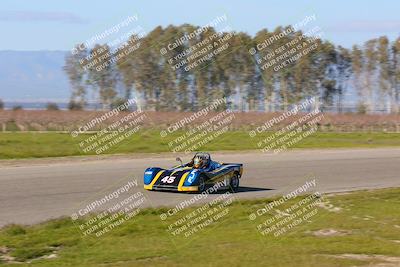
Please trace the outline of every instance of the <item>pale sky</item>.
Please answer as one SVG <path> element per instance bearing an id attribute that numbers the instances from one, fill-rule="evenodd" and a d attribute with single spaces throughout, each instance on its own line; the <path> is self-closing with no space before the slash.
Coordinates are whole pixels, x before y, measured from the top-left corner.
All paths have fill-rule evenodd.
<path id="1" fill-rule="evenodd" d="M 236 31 L 244 31 L 251 35 L 264 28 L 271 30 L 280 25 L 286 25 L 295 23 L 307 16 L 315 14 L 316 18 L 314 24 L 320 27 L 324 33 L 324 38 L 342 46 L 349 47 L 354 44 L 361 44 L 369 39 L 386 35 L 392 40 L 400 35 L 400 2 L 395 0 L 364 1 L 358 0 L 313 1 L 309 0 L 286 1 L 278 0 L 259 1 L 251 0 L 244 1 L 234 0 L 225 0 L 181 1 L 177 0 L 159 1 L 152 0 L 140 1 L 66 0 L 61 1 L 47 0 L 2 0 L 0 11 L 0 31 L 2 38 L 0 45 L 0 50 L 70 50 L 74 44 L 82 42 L 114 26 L 130 16 L 138 15 L 137 24 L 144 28 L 147 32 L 159 25 L 164 27 L 170 24 L 178 25 L 188 23 L 201 26 L 221 15 L 226 14 L 228 18 L 228 24 Z"/>

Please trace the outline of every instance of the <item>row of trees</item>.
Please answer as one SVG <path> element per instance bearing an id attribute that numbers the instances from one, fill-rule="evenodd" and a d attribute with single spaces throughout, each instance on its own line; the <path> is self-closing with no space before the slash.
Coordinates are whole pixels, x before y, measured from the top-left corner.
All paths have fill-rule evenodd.
<path id="1" fill-rule="evenodd" d="M 51 103 L 47 103 L 46 108 L 46 110 L 59 110 L 59 108 L 57 104 L 55 103 L 49 102 Z M 21 110 L 24 108 L 20 105 L 14 105 L 12 108 L 12 110 Z M 3 110 L 5 107 L 4 103 L 1 98 L 0 101 L 0 110 Z"/>
<path id="2" fill-rule="evenodd" d="M 253 37 L 241 32 L 224 32 L 217 36 L 228 47 L 223 51 L 218 49 L 222 47 L 222 43 L 211 41 L 212 51 L 221 51 L 190 70 L 174 65 L 180 62 L 194 62 L 195 53 L 207 46 L 200 46 L 215 35 L 215 30 L 211 28 L 198 34 L 195 38 L 187 39 L 166 53 L 160 53 L 168 44 L 199 29 L 199 28 L 188 24 L 180 26 L 157 27 L 145 36 L 132 35 L 127 43 L 118 49 L 99 44 L 90 49 L 78 45 L 75 53 L 67 56 L 64 68 L 70 80 L 72 91 L 70 109 L 79 109 L 85 106 L 89 98 L 98 100 L 104 109 L 110 108 L 135 95 L 142 100 L 144 108 L 157 110 L 176 111 L 192 111 L 200 109 L 217 98 L 228 97 L 228 107 L 238 110 L 264 110 L 268 111 L 287 110 L 294 104 L 311 96 L 318 97 L 317 105 L 322 109 L 340 112 L 346 111 L 344 101 L 347 95 L 354 91 L 358 112 L 372 112 L 379 110 L 390 112 L 399 112 L 400 73 L 400 38 L 391 44 L 386 36 L 368 41 L 362 46 L 355 46 L 350 50 L 318 38 L 305 37 L 301 31 L 289 31 L 290 27 L 278 27 L 272 33 L 265 29 L 260 31 Z M 290 57 L 285 58 L 273 66 L 267 68 L 263 65 L 279 57 L 279 50 L 286 46 L 286 51 L 296 46 L 289 46 L 299 39 L 298 45 L 305 43 L 313 44 L 313 48 L 289 64 L 273 69 Z M 248 51 L 275 36 L 282 36 L 269 44 L 266 49 L 256 49 L 254 53 Z M 308 45 L 301 52 L 312 45 Z M 262 60 L 265 56 L 269 60 Z"/>

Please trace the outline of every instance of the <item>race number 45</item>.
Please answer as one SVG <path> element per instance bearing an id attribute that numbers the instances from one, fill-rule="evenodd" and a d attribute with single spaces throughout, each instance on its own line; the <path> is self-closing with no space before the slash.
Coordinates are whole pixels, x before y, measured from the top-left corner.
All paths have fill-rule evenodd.
<path id="1" fill-rule="evenodd" d="M 167 176 L 162 179 L 160 180 L 164 183 L 169 183 L 167 184 L 173 183 L 176 177 L 174 176 Z"/>

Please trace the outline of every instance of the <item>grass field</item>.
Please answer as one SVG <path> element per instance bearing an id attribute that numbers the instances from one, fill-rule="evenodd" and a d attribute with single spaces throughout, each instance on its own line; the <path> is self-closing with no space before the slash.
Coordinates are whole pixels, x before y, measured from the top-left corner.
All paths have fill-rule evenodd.
<path id="1" fill-rule="evenodd" d="M 81 150 L 78 143 L 91 136 L 88 134 L 80 135 L 74 139 L 70 134 L 64 133 L 49 133 L 19 132 L 15 133 L 0 133 L 0 159 L 70 156 L 96 154 L 94 150 L 86 153 Z M 321 133 L 317 132 L 294 144 L 291 148 L 342 148 L 359 147 L 366 148 L 379 147 L 400 146 L 400 134 L 396 133 Z M 104 152 L 105 154 L 124 153 L 171 152 L 168 143 L 183 134 L 183 132 L 176 132 L 164 138 L 160 137 L 160 132 L 156 130 L 148 130 L 144 129 L 128 138 Z M 217 138 L 201 147 L 200 150 L 212 151 L 233 150 L 248 150 L 257 149 L 257 143 L 260 138 L 264 138 L 273 133 L 265 133 L 255 138 L 250 138 L 247 131 L 228 131 Z"/>
<path id="2" fill-rule="evenodd" d="M 80 266 L 84 267 L 101 266 L 264 266 L 283 267 L 287 266 L 306 267 L 363 266 L 379 266 L 394 267 L 400 265 L 400 203 L 399 198 L 400 188 L 355 192 L 347 194 L 324 196 L 322 202 L 330 204 L 317 206 L 318 213 L 279 236 L 269 235 L 263 236 L 257 230 L 257 221 L 249 221 L 249 215 L 272 200 L 235 201 L 228 206 L 230 213 L 221 221 L 217 221 L 187 238 L 173 236 L 167 232 L 167 225 L 161 220 L 159 215 L 165 212 L 165 208 L 142 210 L 139 214 L 100 237 L 83 237 L 78 229 L 69 218 L 55 220 L 33 226 L 10 225 L 0 230 L 0 254 L 3 261 L 2 266 Z M 298 202 L 306 196 L 293 199 L 286 203 L 280 209 Z M 180 213 L 188 214 L 198 207 L 189 207 Z M 8 263 L 12 259 L 20 265 Z"/>

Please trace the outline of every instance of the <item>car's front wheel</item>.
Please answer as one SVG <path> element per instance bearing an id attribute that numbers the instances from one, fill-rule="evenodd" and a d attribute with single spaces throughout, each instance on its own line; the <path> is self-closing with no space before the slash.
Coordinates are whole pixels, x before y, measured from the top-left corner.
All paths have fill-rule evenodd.
<path id="1" fill-rule="evenodd" d="M 231 192 L 237 192 L 239 188 L 239 178 L 238 174 L 234 174 L 234 176 L 230 179 L 229 190 Z"/>

